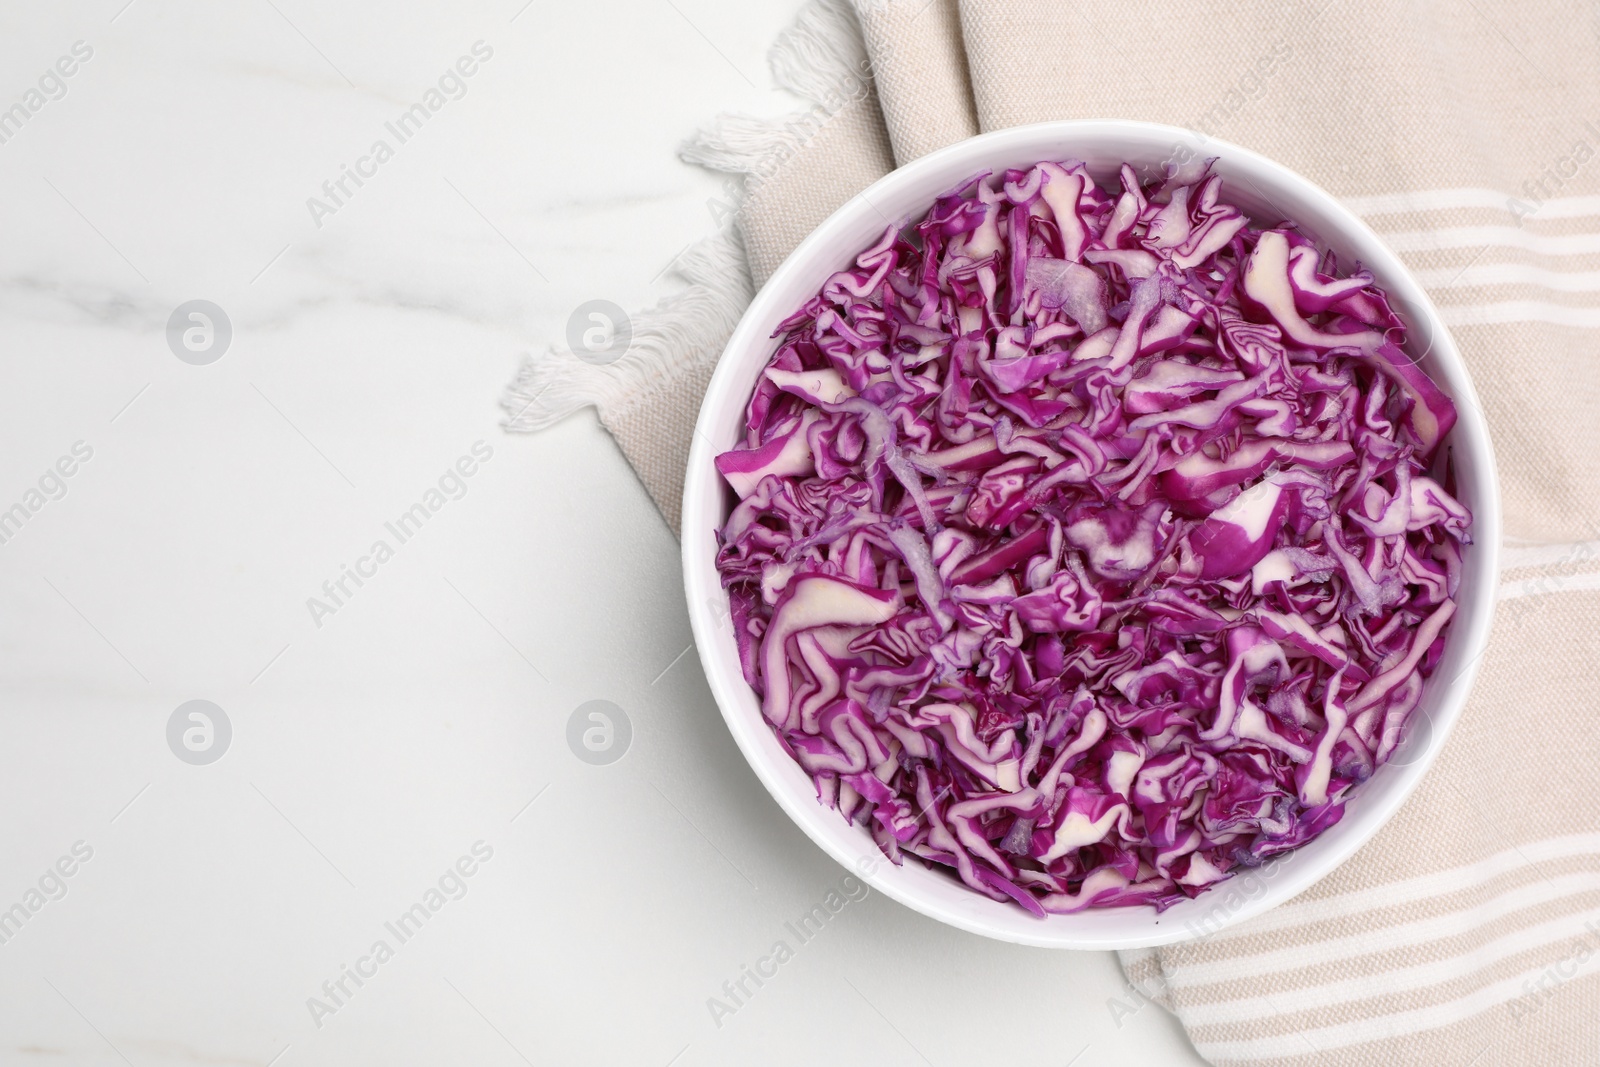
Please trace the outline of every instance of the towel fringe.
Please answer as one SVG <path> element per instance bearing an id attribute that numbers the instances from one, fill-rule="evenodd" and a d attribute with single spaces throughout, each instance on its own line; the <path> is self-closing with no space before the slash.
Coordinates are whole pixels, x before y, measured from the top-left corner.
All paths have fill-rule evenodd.
<path id="1" fill-rule="evenodd" d="M 794 155 L 836 112 L 871 90 L 868 59 L 848 0 L 813 0 L 773 45 L 767 58 L 776 84 L 808 100 L 811 106 L 776 120 L 724 114 L 681 147 L 680 157 L 687 162 L 738 176 L 737 187 L 730 191 L 732 220 L 682 253 L 671 270 L 689 285 L 632 317 L 629 350 L 609 365 L 592 365 L 563 347 L 553 346 L 541 356 L 525 355 L 517 376 L 501 396 L 506 431 L 531 432 L 546 428 L 584 407 L 597 406 L 604 424 L 609 412 L 621 412 L 632 399 L 703 354 L 721 350 L 754 293 L 748 262 L 736 222 L 746 200 L 762 179 Z M 663 494 L 647 484 L 660 506 Z"/>
<path id="2" fill-rule="evenodd" d="M 801 10 L 794 23 L 776 39 L 767 58 L 776 85 L 809 101 L 812 106 L 773 120 L 734 114 L 721 115 L 680 148 L 681 159 L 717 171 L 743 175 L 746 195 L 802 147 L 835 113 L 872 91 L 870 64 L 860 29 L 848 0 L 816 0 Z"/>
<path id="3" fill-rule="evenodd" d="M 632 337 L 627 352 L 608 365 L 593 365 L 563 348 L 554 347 L 541 358 L 525 356 L 515 380 L 506 388 L 500 404 L 508 414 L 502 426 L 512 432 L 532 432 L 548 427 L 583 407 L 596 406 L 604 418 L 707 349 L 721 348 L 753 295 L 742 243 L 730 228 L 692 244 L 677 260 L 673 269 L 689 286 L 631 318 Z"/>

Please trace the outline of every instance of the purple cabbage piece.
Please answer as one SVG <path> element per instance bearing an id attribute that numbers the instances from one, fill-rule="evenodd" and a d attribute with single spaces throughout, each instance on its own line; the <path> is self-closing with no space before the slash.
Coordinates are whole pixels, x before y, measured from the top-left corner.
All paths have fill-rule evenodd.
<path id="1" fill-rule="evenodd" d="M 1039 916 L 1114 905 L 1165 908 L 1308 841 L 1339 820 L 1350 793 L 1390 756 L 1436 662 L 1451 618 L 1472 516 L 1452 495 L 1445 439 L 1456 417 L 1452 403 L 1406 354 L 1404 324 L 1365 270 L 1339 272 L 1331 256 L 1294 227 L 1253 228 L 1208 170 L 1142 185 L 1128 166 L 1117 191 L 1101 190 L 1079 163 L 1050 162 L 977 179 L 939 200 L 912 230 L 893 228 L 779 327 L 779 345 L 750 401 L 744 443 L 716 459 L 737 500 L 720 535 L 719 560 L 742 666 L 782 744 L 815 782 L 819 799 L 870 834 L 890 859 L 944 867 L 974 891 Z"/>
<path id="2" fill-rule="evenodd" d="M 1288 511 L 1294 492 L 1269 479 L 1256 484 L 1204 519 L 1191 535 L 1190 546 L 1201 561 L 1199 577 L 1205 581 L 1231 578 L 1251 570 L 1270 551 Z"/>

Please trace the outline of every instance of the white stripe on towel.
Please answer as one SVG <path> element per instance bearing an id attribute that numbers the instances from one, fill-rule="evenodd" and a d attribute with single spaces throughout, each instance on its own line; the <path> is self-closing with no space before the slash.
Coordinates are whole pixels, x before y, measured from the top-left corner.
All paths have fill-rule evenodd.
<path id="1" fill-rule="evenodd" d="M 1511 226 L 1457 226 L 1423 230 L 1400 231 L 1380 234 L 1381 239 L 1396 251 L 1405 252 L 1436 251 L 1462 248 L 1499 247 L 1517 248 L 1547 255 L 1580 255 L 1600 252 L 1600 234 L 1592 233 L 1545 235 Z"/>
<path id="2" fill-rule="evenodd" d="M 1600 328 L 1600 307 L 1576 307 L 1529 300 L 1520 300 L 1483 304 L 1447 305 L 1439 308 L 1441 318 L 1450 326 L 1483 325 L 1523 322 L 1539 322 L 1578 328 Z"/>
<path id="3" fill-rule="evenodd" d="M 1342 203 L 1356 214 L 1365 216 L 1467 208 L 1491 208 L 1509 213 L 1533 214 L 1540 218 L 1570 218 L 1600 215 L 1600 196 L 1591 195 L 1551 198 L 1540 202 L 1534 199 L 1482 188 L 1456 188 L 1343 198 Z M 1513 212 L 1513 205 L 1519 205 L 1517 212 Z"/>
<path id="4" fill-rule="evenodd" d="M 1526 284 L 1560 292 L 1587 292 L 1600 291 L 1600 271 L 1553 271 L 1537 265 L 1517 263 L 1473 264 L 1464 270 L 1455 268 L 1414 269 L 1413 274 L 1425 288 L 1438 289 L 1498 285 Z"/>

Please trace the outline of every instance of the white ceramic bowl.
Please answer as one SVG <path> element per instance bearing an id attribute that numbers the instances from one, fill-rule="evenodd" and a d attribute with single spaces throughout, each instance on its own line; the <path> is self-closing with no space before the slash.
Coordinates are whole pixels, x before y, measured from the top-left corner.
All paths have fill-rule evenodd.
<path id="1" fill-rule="evenodd" d="M 1062 121 L 1003 130 L 952 145 L 894 171 L 845 204 L 803 241 L 760 290 L 730 339 L 705 396 L 689 461 L 683 506 L 682 544 L 689 615 L 706 676 L 733 736 L 759 778 L 784 810 L 821 848 L 883 893 L 929 916 L 974 933 L 1022 944 L 1083 949 L 1113 949 L 1164 944 L 1202 936 L 1256 915 L 1295 896 L 1337 867 L 1375 834 L 1412 792 L 1443 745 L 1466 701 L 1488 636 L 1495 601 L 1500 512 L 1490 438 L 1467 370 L 1436 309 L 1407 269 L 1368 227 L 1323 190 L 1282 166 L 1245 149 L 1171 127 L 1124 121 Z M 1460 417 L 1447 442 L 1453 450 L 1459 498 L 1474 512 L 1473 543 L 1465 552 L 1458 611 L 1449 629 L 1447 650 L 1425 689 L 1404 753 L 1353 792 L 1342 821 L 1300 849 L 1158 914 L 1150 907 L 1098 909 L 1037 919 L 1013 904 L 994 902 L 913 858 L 897 868 L 884 859 L 866 834 L 817 801 L 811 780 L 785 752 L 761 714 L 758 698 L 742 675 L 715 562 L 717 531 L 730 511 L 731 497 L 713 466 L 714 456 L 734 446 L 742 434 L 745 408 L 759 374 L 775 349 L 774 328 L 880 236 L 888 220 L 921 217 L 935 198 L 980 171 L 1029 166 L 1041 160 L 1082 159 L 1103 187 L 1115 187 L 1120 163 L 1155 166 L 1178 153 L 1215 157 L 1228 199 L 1269 224 L 1287 216 L 1328 244 L 1346 268 L 1357 262 L 1370 269 L 1412 328 L 1412 354 L 1457 403 Z"/>

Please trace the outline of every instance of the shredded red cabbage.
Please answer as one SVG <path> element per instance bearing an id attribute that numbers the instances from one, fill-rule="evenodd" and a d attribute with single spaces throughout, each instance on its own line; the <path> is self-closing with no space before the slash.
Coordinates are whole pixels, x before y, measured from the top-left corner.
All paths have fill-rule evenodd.
<path id="1" fill-rule="evenodd" d="M 1262 231 L 1224 199 L 1221 179 L 1206 170 L 1144 183 L 1125 165 L 1118 193 L 1100 190 L 1081 164 L 1050 162 L 977 179 L 936 201 L 920 224 L 888 232 L 777 330 L 781 343 L 752 395 L 744 444 L 716 461 L 739 500 L 721 533 L 719 559 L 744 670 L 781 742 L 815 782 L 820 799 L 869 832 L 887 856 L 949 867 L 973 890 L 1042 915 L 1117 904 L 1167 906 L 1307 841 L 1340 819 L 1348 794 L 1390 756 L 1444 647 L 1471 516 L 1450 494 L 1441 443 L 1456 419 L 1453 404 L 1403 353 L 1404 325 L 1366 271 L 1340 276 L 1334 257 L 1290 225 Z"/>

